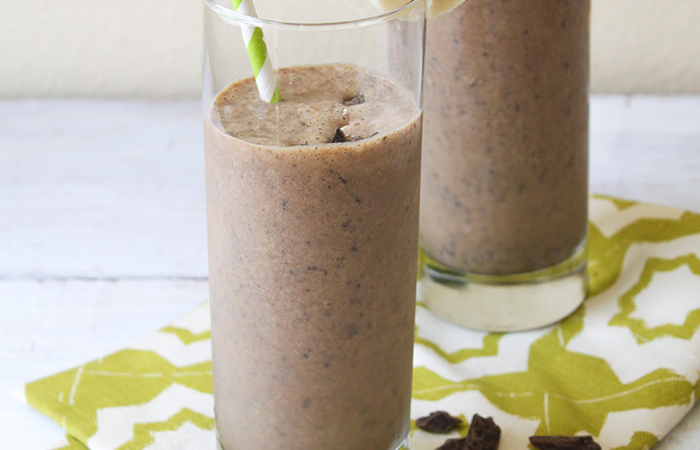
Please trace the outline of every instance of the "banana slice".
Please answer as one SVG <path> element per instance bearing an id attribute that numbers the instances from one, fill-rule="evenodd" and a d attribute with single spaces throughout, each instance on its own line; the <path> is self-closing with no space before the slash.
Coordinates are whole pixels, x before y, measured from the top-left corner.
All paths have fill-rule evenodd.
<path id="1" fill-rule="evenodd" d="M 377 8 L 383 12 L 392 11 L 402 6 L 409 2 L 406 0 L 371 0 L 372 4 Z"/>
<path id="2" fill-rule="evenodd" d="M 427 14 L 428 18 L 435 18 L 443 14 L 447 13 L 451 11 L 464 2 L 466 0 L 428 0 L 428 12 Z"/>
<path id="3" fill-rule="evenodd" d="M 427 14 L 428 18 L 434 18 L 451 11 L 465 1 L 463 0 L 427 0 L 428 6 L 428 10 Z M 383 11 L 391 11 L 400 7 L 407 3 L 407 0 L 371 0 L 375 7 Z"/>

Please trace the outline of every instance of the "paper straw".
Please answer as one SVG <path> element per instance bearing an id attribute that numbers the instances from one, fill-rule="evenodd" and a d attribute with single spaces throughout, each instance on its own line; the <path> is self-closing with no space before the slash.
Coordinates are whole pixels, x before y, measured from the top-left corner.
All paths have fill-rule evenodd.
<path id="1" fill-rule="evenodd" d="M 261 28 L 241 23 L 241 30 L 260 95 L 263 100 L 269 103 L 276 103 L 282 100 L 273 67 L 270 60 Z M 257 16 L 252 0 L 232 0 L 233 8 L 236 12 L 252 17 L 257 17 Z"/>

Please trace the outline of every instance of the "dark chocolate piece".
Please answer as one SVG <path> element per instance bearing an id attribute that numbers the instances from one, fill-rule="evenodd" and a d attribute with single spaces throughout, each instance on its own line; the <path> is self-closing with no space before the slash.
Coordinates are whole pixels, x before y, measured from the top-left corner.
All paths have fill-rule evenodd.
<path id="1" fill-rule="evenodd" d="M 342 130 L 339 128 L 337 128 L 333 137 L 331 141 L 329 142 L 333 143 L 346 142 L 346 137 Z"/>
<path id="2" fill-rule="evenodd" d="M 435 450 L 467 450 L 468 448 L 467 438 L 452 439 L 448 439 L 439 447 Z"/>
<path id="3" fill-rule="evenodd" d="M 601 450 L 600 445 L 596 443 L 590 435 L 584 436 L 533 436 L 529 438 L 529 440 L 533 447 L 539 450 Z"/>
<path id="4" fill-rule="evenodd" d="M 501 433 L 500 427 L 497 426 L 491 417 L 485 419 L 477 414 L 475 414 L 472 419 L 468 433 L 466 437 L 459 439 L 447 439 L 444 444 L 436 450 L 497 450 L 499 445 Z"/>
<path id="5" fill-rule="evenodd" d="M 466 435 L 467 444 L 466 449 L 473 450 L 497 450 L 500 441 L 501 433 L 501 429 L 495 423 L 491 417 L 484 418 L 476 414 L 472 418 L 467 436 Z"/>
<path id="6" fill-rule="evenodd" d="M 462 423 L 461 419 L 452 416 L 448 413 L 444 411 L 437 411 L 431 413 L 427 416 L 416 419 L 416 426 L 421 429 L 433 433 L 439 433 L 444 434 L 449 432 Z"/>
<path id="7" fill-rule="evenodd" d="M 365 100 L 363 94 L 360 94 L 355 97 L 351 99 L 347 100 L 346 100 L 342 103 L 346 106 L 352 106 L 361 104 L 365 102 Z"/>

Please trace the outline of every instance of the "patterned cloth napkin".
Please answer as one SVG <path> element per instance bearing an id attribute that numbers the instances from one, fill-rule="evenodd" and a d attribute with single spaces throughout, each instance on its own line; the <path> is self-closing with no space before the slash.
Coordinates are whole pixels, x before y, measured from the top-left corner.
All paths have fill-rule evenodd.
<path id="1" fill-rule="evenodd" d="M 591 293 L 582 307 L 560 324 L 533 331 L 503 334 L 469 331 L 439 320 L 418 303 L 412 412 L 413 419 L 441 409 L 469 420 L 474 413 L 493 417 L 503 430 L 500 450 L 527 450 L 527 437 L 536 434 L 591 434 L 604 449 L 639 450 L 651 448 L 693 407 L 700 389 L 700 215 L 676 209 L 595 196 L 590 199 L 589 271 Z M 198 450 L 215 448 L 209 333 L 208 304 L 204 305 L 126 349 L 64 372 L 30 383 L 15 394 L 62 426 L 70 434 L 53 449 L 130 450 Z M 435 450 L 446 438 L 412 429 L 412 450 Z M 466 434 L 466 425 L 451 435 Z"/>

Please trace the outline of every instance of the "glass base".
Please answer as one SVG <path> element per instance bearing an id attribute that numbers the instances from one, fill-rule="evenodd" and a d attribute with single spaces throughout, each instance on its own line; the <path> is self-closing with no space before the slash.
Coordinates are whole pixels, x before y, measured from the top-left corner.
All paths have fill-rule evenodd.
<path id="1" fill-rule="evenodd" d="M 564 318 L 576 310 L 585 298 L 588 285 L 585 244 L 585 240 L 568 259 L 554 266 L 532 272 L 509 275 L 485 275 L 460 272 L 442 265 L 421 250 L 421 276 L 418 286 L 419 299 L 436 315 L 455 324 L 476 330 L 502 332 L 528 330 L 552 324 Z"/>
<path id="2" fill-rule="evenodd" d="M 394 449 L 389 449 L 392 450 L 410 450 L 410 446 L 409 437 L 407 436 L 401 443 L 401 444 Z M 217 431 L 216 444 L 216 450 L 225 450 L 219 440 L 218 433 Z"/>

